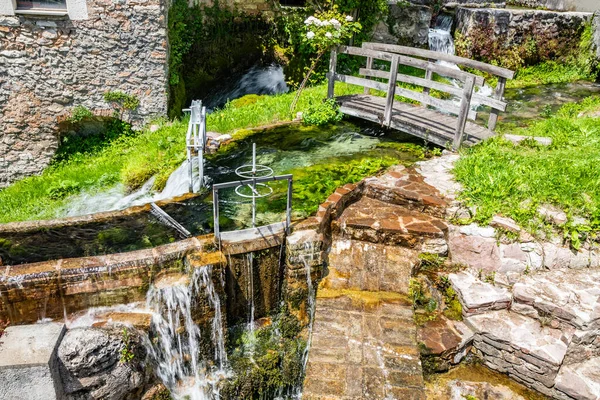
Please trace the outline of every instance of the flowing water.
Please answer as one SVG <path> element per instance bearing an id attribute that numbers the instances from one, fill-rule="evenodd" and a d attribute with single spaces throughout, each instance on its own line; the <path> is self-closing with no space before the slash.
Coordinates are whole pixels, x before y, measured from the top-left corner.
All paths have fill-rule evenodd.
<path id="1" fill-rule="evenodd" d="M 382 157 L 393 157 L 400 163 L 414 161 L 415 155 L 393 147 L 397 143 L 423 143 L 409 135 L 394 131 L 386 132 L 377 126 L 360 122 L 354 123 L 347 122 L 327 127 L 285 126 L 259 132 L 237 143 L 236 147 L 230 151 L 217 154 L 206 159 L 205 173 L 214 183 L 238 180 L 235 170 L 238 166 L 250 163 L 252 155 L 252 141 L 257 143 L 257 163 L 272 167 L 276 174 L 292 173 L 297 174 L 310 167 L 338 165 L 354 160 L 376 160 Z M 164 225 L 149 213 L 142 212 L 119 216 L 108 221 L 90 222 L 85 219 L 78 223 L 50 228 L 41 227 L 21 232 L 3 232 L 0 225 L 0 258 L 8 265 L 65 258 L 100 255 L 153 247 L 180 239 L 180 235 L 170 227 Z M 160 207 L 194 235 L 212 232 L 212 197 L 202 194 L 193 198 L 164 204 Z M 238 229 L 251 226 L 251 205 L 233 194 L 233 189 L 221 192 L 220 206 L 223 230 Z M 283 220 L 285 208 L 285 185 L 274 184 L 274 197 L 258 202 L 257 225 Z M 184 166 L 173 173 L 163 194 L 176 186 L 187 192 L 188 184 Z M 94 211 L 106 211 L 107 201 L 94 200 Z M 114 189 L 109 189 L 104 195 L 108 198 Z"/>
<path id="2" fill-rule="evenodd" d="M 227 359 L 220 302 L 211 279 L 212 269 L 209 265 L 194 270 L 190 281 L 176 285 L 161 287 L 151 287 L 147 295 L 147 306 L 153 313 L 151 332 L 155 334 L 149 341 L 148 346 L 151 356 L 156 364 L 156 373 L 171 392 L 175 399 L 203 400 L 219 398 L 218 382 L 227 376 L 226 367 Z M 206 299 L 213 312 L 210 339 L 214 352 L 212 357 L 202 357 L 202 345 L 207 339 L 195 320 L 206 315 L 195 315 L 198 299 Z"/>
<path id="3" fill-rule="evenodd" d="M 285 93 L 289 90 L 286 83 L 282 65 L 273 64 L 268 66 L 254 66 L 251 68 L 238 79 L 232 78 L 232 84 L 226 83 L 220 90 L 208 96 L 206 100 L 206 106 L 210 109 L 221 107 L 229 101 L 242 97 L 249 94 L 266 95 Z"/>

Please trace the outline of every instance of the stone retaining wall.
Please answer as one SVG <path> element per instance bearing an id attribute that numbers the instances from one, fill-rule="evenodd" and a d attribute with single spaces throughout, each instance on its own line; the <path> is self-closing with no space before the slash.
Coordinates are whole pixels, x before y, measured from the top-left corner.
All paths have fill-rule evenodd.
<path id="1" fill-rule="evenodd" d="M 111 106 L 102 99 L 105 92 L 117 90 L 136 96 L 140 101 L 139 108 L 126 117 L 136 126 L 155 116 L 165 114 L 167 109 L 167 61 L 166 2 L 162 0 L 136 0 L 124 2 L 114 2 L 103 0 L 87 0 L 87 12 L 75 19 L 71 16 L 3 15 L 12 12 L 5 7 L 0 7 L 0 188 L 28 175 L 39 173 L 47 166 L 59 144 L 59 123 L 75 106 L 82 105 L 100 115 L 111 115 Z"/>
<path id="2" fill-rule="evenodd" d="M 461 7 L 457 10 L 456 19 L 456 30 L 464 35 L 469 36 L 472 30 L 488 25 L 492 27 L 495 35 L 506 35 L 507 45 L 520 44 L 530 31 L 539 32 L 549 37 L 558 37 L 569 32 L 581 33 L 585 24 L 589 23 L 593 15 L 589 13 L 579 12 L 557 12 L 538 10 L 508 9 L 493 9 L 489 8 L 475 9 Z"/>

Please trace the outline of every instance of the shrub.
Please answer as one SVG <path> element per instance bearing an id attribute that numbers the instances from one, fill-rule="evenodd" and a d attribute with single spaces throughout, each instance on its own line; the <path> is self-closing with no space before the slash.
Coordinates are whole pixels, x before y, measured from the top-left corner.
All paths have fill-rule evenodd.
<path id="1" fill-rule="evenodd" d="M 72 109 L 71 114 L 67 121 L 73 124 L 74 124 L 78 123 L 82 121 L 93 117 L 93 113 L 86 107 L 82 105 L 78 105 Z"/>
<path id="2" fill-rule="evenodd" d="M 311 104 L 303 115 L 303 121 L 307 124 L 320 126 L 340 121 L 343 117 L 343 115 L 334 99 L 329 99 L 323 102 Z"/>

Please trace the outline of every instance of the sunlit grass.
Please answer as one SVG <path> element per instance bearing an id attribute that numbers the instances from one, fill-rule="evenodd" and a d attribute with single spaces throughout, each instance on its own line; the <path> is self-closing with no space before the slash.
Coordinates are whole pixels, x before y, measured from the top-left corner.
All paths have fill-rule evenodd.
<path id="1" fill-rule="evenodd" d="M 594 95 L 578 104 L 567 104 L 551 117 L 534 123 L 529 127 L 510 132 L 525 135 L 552 138 L 553 142 L 549 147 L 540 146 L 529 140 L 519 145 L 514 145 L 501 137 L 497 137 L 464 151 L 455 168 L 456 177 L 465 187 L 462 197 L 468 204 L 477 207 L 475 220 L 486 224 L 494 214 L 501 214 L 515 219 L 518 223 L 534 232 L 543 225 L 536 211 L 540 204 L 547 203 L 561 207 L 571 219 L 576 216 L 586 218 L 588 223 L 576 228 L 569 221 L 564 228 L 567 234 L 600 229 L 600 118 L 588 116 L 592 110 L 600 110 L 600 97 Z"/>
<path id="2" fill-rule="evenodd" d="M 69 200 L 69 196 L 85 190 L 91 191 L 99 190 L 118 183 L 122 183 L 131 190 L 138 188 L 153 175 L 157 176 L 155 185 L 158 190 L 163 187 L 168 177 L 185 159 L 185 135 L 187 127 L 187 119 L 169 122 L 164 120 L 156 121 L 160 127 L 153 132 L 146 128 L 134 135 L 115 139 L 108 145 L 92 153 L 72 155 L 65 161 L 51 165 L 40 175 L 23 179 L 0 191 L 0 223 L 25 220 L 54 218 L 58 212 Z M 260 126 L 276 122 L 292 120 L 297 112 L 305 111 L 311 103 L 321 101 L 326 97 L 327 85 L 321 85 L 304 90 L 296 109 L 292 114 L 289 109 L 295 92 L 274 96 L 253 96 L 248 99 L 235 102 L 209 115 L 207 121 L 207 130 L 225 133 L 230 133 L 237 129 Z M 336 83 L 336 95 L 341 95 L 361 92 L 362 88 L 341 83 Z"/>

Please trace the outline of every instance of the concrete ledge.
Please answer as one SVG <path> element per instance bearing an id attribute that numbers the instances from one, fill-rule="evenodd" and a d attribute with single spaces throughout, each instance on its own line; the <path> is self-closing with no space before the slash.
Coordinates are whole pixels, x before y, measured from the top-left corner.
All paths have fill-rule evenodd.
<path id="1" fill-rule="evenodd" d="M 61 399 L 63 395 L 62 381 L 59 374 L 58 363 L 56 355 L 58 348 L 66 330 L 63 323 L 47 323 L 41 324 L 18 326 L 11 326 L 6 329 L 0 343 L 0 397 L 4 400 L 48 400 Z"/>

